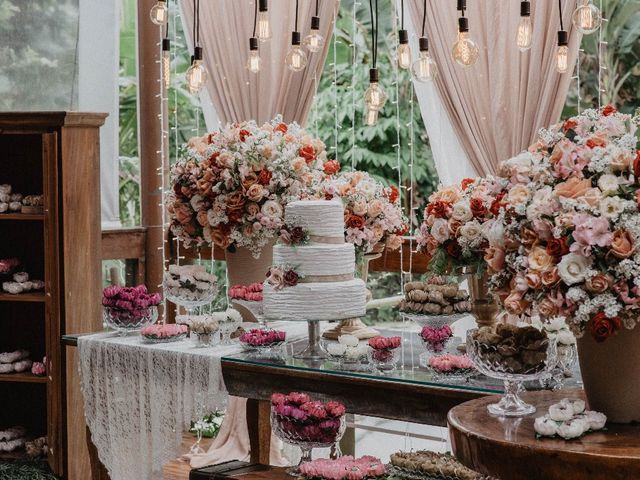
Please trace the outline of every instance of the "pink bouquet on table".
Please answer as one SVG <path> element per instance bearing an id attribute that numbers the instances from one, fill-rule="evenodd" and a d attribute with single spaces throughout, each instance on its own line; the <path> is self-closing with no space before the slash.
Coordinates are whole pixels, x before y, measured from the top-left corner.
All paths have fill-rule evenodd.
<path id="1" fill-rule="evenodd" d="M 362 254 L 372 252 L 376 245 L 383 245 L 392 250 L 398 249 L 402 244 L 402 237 L 409 229 L 406 217 L 402 213 L 398 189 L 394 186 L 386 187 L 367 173 L 359 171 L 343 173 L 328 179 L 322 184 L 318 195 L 326 199 L 341 197 L 345 207 L 345 233 L 346 241 L 354 244 L 358 253 Z"/>
<path id="2" fill-rule="evenodd" d="M 326 459 L 317 459 L 300 465 L 299 470 L 300 476 L 307 479 L 334 480 L 357 480 L 372 479 L 383 477 L 386 472 L 385 466 L 380 459 L 372 456 L 364 456 L 357 459 L 351 456 L 343 456 L 334 460 Z"/>
<path id="3" fill-rule="evenodd" d="M 229 297 L 236 300 L 257 301 L 263 301 L 263 285 L 260 281 L 249 285 L 236 285 L 232 286 L 229 290 Z"/>
<path id="4" fill-rule="evenodd" d="M 570 328 L 579 336 L 587 330 L 598 341 L 604 341 L 623 327 L 634 328 L 640 311 L 640 254 L 638 247 L 640 240 L 640 154 L 637 149 L 639 117 L 620 113 L 611 105 L 599 110 L 588 110 L 548 129 L 540 131 L 538 141 L 526 151 L 502 163 L 501 173 L 509 182 L 505 208 L 488 231 L 490 248 L 485 256 L 492 271 L 491 287 L 511 315 L 527 315 L 538 312 L 542 318 L 565 317 Z"/>
<path id="5" fill-rule="evenodd" d="M 393 337 L 389 337 L 377 336 L 369 340 L 368 344 L 373 350 L 372 356 L 374 360 L 381 361 L 386 361 L 393 356 L 393 350 L 397 349 L 401 344 L 401 337 L 397 336 Z"/>
<path id="6" fill-rule="evenodd" d="M 254 347 L 262 347 L 278 345 L 284 342 L 286 338 L 286 333 L 287 332 L 267 329 L 251 329 L 250 331 L 242 334 L 239 338 L 241 343 Z"/>
<path id="7" fill-rule="evenodd" d="M 332 444 L 339 440 L 343 430 L 343 417 L 346 411 L 345 406 L 341 403 L 332 401 L 325 403 L 318 401 L 312 401 L 308 394 L 293 392 L 287 395 L 277 393 L 272 395 L 271 399 L 272 407 L 272 417 L 279 432 L 292 440 L 309 443 L 326 444 Z"/>
<path id="8" fill-rule="evenodd" d="M 470 267 L 478 271 L 484 270 L 485 263 L 484 256 L 487 243 L 484 233 L 486 223 L 497 216 L 504 201 L 506 180 L 498 178 L 488 177 L 489 178 L 465 179 L 460 184 L 441 188 L 430 196 L 424 214 L 424 221 L 417 233 L 418 250 L 429 255 L 429 269 L 436 274 L 445 274 L 461 267 Z"/>
<path id="9" fill-rule="evenodd" d="M 219 131 L 191 139 L 187 146 L 186 155 L 172 167 L 173 192 L 167 200 L 172 232 L 188 246 L 214 245 L 223 248 L 247 247 L 257 257 L 268 242 L 279 235 L 284 224 L 284 207 L 291 201 L 307 197 L 310 185 L 321 183 L 327 161 L 325 145 L 295 123 L 284 124 L 281 117 L 277 117 L 259 127 L 255 121 L 229 124 Z"/>
<path id="10" fill-rule="evenodd" d="M 121 324 L 134 324 L 152 316 L 152 308 L 160 304 L 161 300 L 160 294 L 156 293 L 151 294 L 147 292 L 147 287 L 142 285 L 133 287 L 109 286 L 103 290 L 103 295 L 102 304 L 112 317 Z"/>
<path id="11" fill-rule="evenodd" d="M 453 335 L 452 329 L 447 325 L 440 327 L 433 327 L 426 325 L 421 329 L 420 335 L 423 341 L 429 348 L 432 352 L 439 352 L 444 349 L 448 341 Z"/>

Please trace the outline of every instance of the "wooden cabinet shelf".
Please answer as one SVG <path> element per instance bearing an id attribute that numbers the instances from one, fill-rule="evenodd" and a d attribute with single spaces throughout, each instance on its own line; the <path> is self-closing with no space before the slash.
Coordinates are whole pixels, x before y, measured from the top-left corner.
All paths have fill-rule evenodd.
<path id="1" fill-rule="evenodd" d="M 0 221 L 4 220 L 21 221 L 42 221 L 45 217 L 44 213 L 33 214 L 21 213 L 0 213 Z"/>
<path id="2" fill-rule="evenodd" d="M 33 293 L 26 293 L 16 294 L 0 293 L 0 302 L 45 302 L 47 297 L 43 292 L 37 292 Z"/>
<path id="3" fill-rule="evenodd" d="M 8 382 L 31 383 L 47 383 L 47 376 L 37 376 L 30 373 L 11 373 L 9 374 L 0 374 L 0 382 Z"/>

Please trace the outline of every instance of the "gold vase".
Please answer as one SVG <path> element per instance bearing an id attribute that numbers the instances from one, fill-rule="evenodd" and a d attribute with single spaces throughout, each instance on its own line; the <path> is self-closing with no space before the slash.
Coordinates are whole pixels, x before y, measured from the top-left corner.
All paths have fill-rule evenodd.
<path id="1" fill-rule="evenodd" d="M 471 306 L 471 311 L 475 318 L 478 327 L 491 326 L 495 324 L 498 315 L 500 311 L 499 305 L 489 291 L 488 282 L 488 273 L 485 271 L 482 275 L 478 276 L 476 270 L 466 266 L 461 273 L 467 277 Z"/>

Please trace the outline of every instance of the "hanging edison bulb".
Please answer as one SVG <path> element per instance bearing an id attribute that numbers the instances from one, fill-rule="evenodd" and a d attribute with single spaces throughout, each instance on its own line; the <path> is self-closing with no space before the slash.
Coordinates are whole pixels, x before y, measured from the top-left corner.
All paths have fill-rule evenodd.
<path id="1" fill-rule="evenodd" d="M 379 112 L 379 111 L 380 110 L 368 107 L 366 108 L 364 121 L 365 125 L 369 126 L 373 126 L 377 123 Z"/>
<path id="2" fill-rule="evenodd" d="M 265 42 L 271 39 L 272 35 L 268 9 L 268 0 L 259 0 L 259 10 L 257 18 L 256 27 L 256 36 L 260 42 Z"/>
<path id="3" fill-rule="evenodd" d="M 188 88 L 191 94 L 196 94 L 200 92 L 206 83 L 208 78 L 208 72 L 202 60 L 202 47 L 197 46 L 194 50 L 194 56 L 190 67 L 188 68 L 185 76 Z"/>
<path id="4" fill-rule="evenodd" d="M 600 28 L 602 20 L 602 15 L 600 9 L 593 4 L 591 0 L 586 0 L 584 4 L 578 7 L 574 12 L 572 16 L 572 22 L 578 31 L 583 34 L 589 34 L 593 33 Z"/>
<path id="5" fill-rule="evenodd" d="M 454 44 L 452 51 L 452 58 L 460 65 L 466 67 L 475 64 L 479 55 L 479 49 L 476 43 L 470 38 L 468 20 L 466 17 L 459 17 L 459 30 L 456 42 Z"/>
<path id="6" fill-rule="evenodd" d="M 516 40 L 517 45 L 520 51 L 524 52 L 530 49 L 532 45 L 533 34 L 532 33 L 533 29 L 532 24 L 530 10 L 530 1 L 521 1 L 521 7 L 520 20 L 518 26 Z"/>
<path id="7" fill-rule="evenodd" d="M 379 78 L 378 71 L 375 67 L 370 70 L 370 84 L 365 93 L 365 103 L 367 106 L 367 111 L 365 121 L 368 125 L 374 124 L 377 119 L 377 112 L 385 105 L 387 98 L 386 94 L 379 84 Z M 376 113 L 375 116 L 370 110 L 374 110 Z M 369 123 L 369 119 L 373 121 L 373 123 Z"/>
<path id="8" fill-rule="evenodd" d="M 258 46 L 258 39 L 255 37 L 251 37 L 250 40 L 249 54 L 247 62 L 247 69 L 252 73 L 259 73 L 261 65 L 261 60 L 259 55 Z"/>
<path id="9" fill-rule="evenodd" d="M 291 48 L 287 54 L 285 58 L 285 62 L 289 69 L 296 72 L 304 69 L 307 63 L 307 56 L 303 49 L 300 46 L 300 32 L 292 32 L 292 44 Z"/>
<path id="10" fill-rule="evenodd" d="M 163 85 L 166 91 L 170 88 L 171 75 L 171 69 L 170 46 L 170 38 L 163 38 L 162 43 L 162 65 Z"/>
<path id="11" fill-rule="evenodd" d="M 323 36 L 319 33 L 320 23 L 320 18 L 314 15 L 311 19 L 311 26 L 310 33 L 304 38 L 303 43 L 304 45 L 310 52 L 315 53 L 321 50 L 324 44 L 324 40 Z"/>
<path id="12" fill-rule="evenodd" d="M 419 57 L 413 64 L 412 71 L 415 80 L 425 83 L 426 82 L 431 81 L 435 78 L 437 71 L 436 64 L 429 52 L 428 39 L 422 36 L 419 40 L 419 46 L 420 50 Z"/>
<path id="13" fill-rule="evenodd" d="M 169 12 L 167 7 L 166 0 L 158 0 L 155 5 L 151 8 L 150 13 L 150 18 L 153 23 L 157 25 L 166 25 L 168 21 Z"/>
<path id="14" fill-rule="evenodd" d="M 556 67 L 557 71 L 561 74 L 567 72 L 568 68 L 568 33 L 565 31 L 558 31 L 558 44 L 556 52 Z"/>
<path id="15" fill-rule="evenodd" d="M 397 59 L 398 67 L 402 69 L 409 69 L 411 66 L 411 53 L 409 43 L 408 34 L 407 30 L 399 30 L 399 42 L 397 54 Z"/>

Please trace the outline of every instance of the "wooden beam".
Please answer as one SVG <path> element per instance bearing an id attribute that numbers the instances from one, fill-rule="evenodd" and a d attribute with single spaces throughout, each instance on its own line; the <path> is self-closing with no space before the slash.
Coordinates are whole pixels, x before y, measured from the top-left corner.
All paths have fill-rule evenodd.
<path id="1" fill-rule="evenodd" d="M 158 291 L 161 284 L 164 267 L 161 248 L 163 241 L 162 214 L 162 178 L 158 173 L 163 166 L 160 154 L 163 140 L 160 117 L 162 109 L 162 84 L 159 80 L 160 72 L 160 54 L 161 28 L 148 20 L 150 10 L 157 0 L 138 0 L 138 20 L 137 24 L 138 42 L 138 115 L 139 149 L 141 164 L 141 211 L 142 225 L 146 230 L 145 254 L 146 262 L 146 285 L 152 291 Z"/>
<path id="2" fill-rule="evenodd" d="M 145 257 L 146 228 L 137 227 L 131 228 L 108 230 L 102 230 L 102 260 L 121 259 L 136 259 Z"/>

